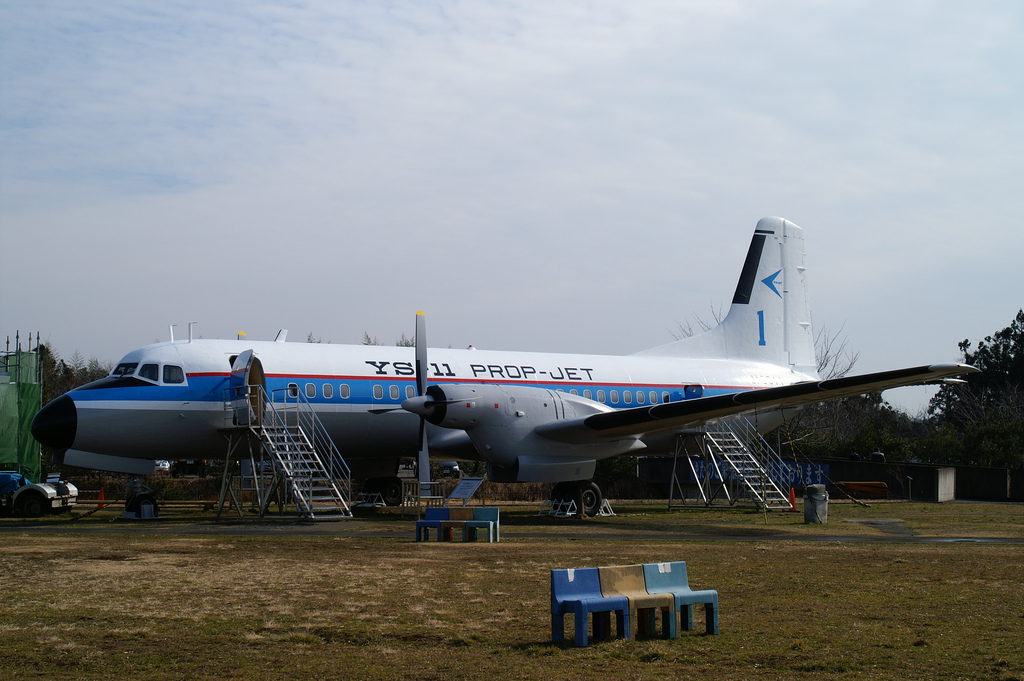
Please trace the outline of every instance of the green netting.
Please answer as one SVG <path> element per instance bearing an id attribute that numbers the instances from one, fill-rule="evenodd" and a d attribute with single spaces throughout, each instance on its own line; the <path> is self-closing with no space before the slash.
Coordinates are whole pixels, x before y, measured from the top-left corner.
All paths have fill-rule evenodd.
<path id="1" fill-rule="evenodd" d="M 0 378 L 0 468 L 14 469 L 34 481 L 39 481 L 41 471 L 40 446 L 31 433 L 31 422 L 41 406 L 41 386 L 38 381 L 38 353 L 18 351 L 6 356 L 0 370 L 4 375 Z"/>
<path id="2" fill-rule="evenodd" d="M 9 470 L 16 469 L 19 463 L 18 448 L 18 404 L 17 385 L 9 382 L 0 382 L 0 468 Z M 3 376 L 0 381 L 6 381 L 8 376 Z"/>
<path id="3" fill-rule="evenodd" d="M 40 481 L 41 465 L 40 445 L 33 437 L 31 431 L 31 422 L 41 407 L 41 386 L 37 383 L 23 383 L 19 386 L 21 395 L 21 408 L 19 418 L 21 434 L 21 441 L 18 454 L 19 464 L 22 474 L 34 481 Z"/>

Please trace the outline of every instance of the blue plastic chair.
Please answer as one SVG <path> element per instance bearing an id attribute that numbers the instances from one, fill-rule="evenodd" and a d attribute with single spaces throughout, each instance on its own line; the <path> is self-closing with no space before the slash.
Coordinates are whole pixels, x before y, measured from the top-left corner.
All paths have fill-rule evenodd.
<path id="1" fill-rule="evenodd" d="M 500 529 L 499 524 L 500 512 L 499 507 L 475 507 L 473 520 L 467 521 L 464 536 L 464 541 L 476 541 L 478 537 L 478 530 L 482 529 L 487 531 L 488 542 L 495 542 L 500 541 Z"/>
<path id="2" fill-rule="evenodd" d="M 441 522 L 449 520 L 449 508 L 445 507 L 429 507 L 425 509 L 424 519 L 416 522 L 416 541 L 429 541 L 429 529 L 434 528 L 439 539 L 441 530 Z"/>
<path id="3" fill-rule="evenodd" d="M 688 632 L 694 629 L 693 606 L 699 604 L 705 604 L 706 630 L 707 634 L 719 635 L 719 611 L 717 590 L 692 590 L 689 586 L 686 566 L 686 562 L 678 561 L 677 562 L 644 564 L 644 578 L 648 593 L 670 593 L 674 596 L 675 608 L 679 613 L 681 627 Z"/>
<path id="4" fill-rule="evenodd" d="M 564 641 L 564 617 L 568 612 L 574 616 L 575 646 L 586 647 L 588 643 L 589 614 L 594 614 L 594 639 L 600 640 L 610 636 L 610 616 L 613 611 L 616 615 L 618 635 L 629 639 L 630 626 L 628 598 L 622 597 L 606 597 L 602 595 L 598 568 L 579 568 L 575 569 L 551 569 L 551 619 L 552 641 Z"/>

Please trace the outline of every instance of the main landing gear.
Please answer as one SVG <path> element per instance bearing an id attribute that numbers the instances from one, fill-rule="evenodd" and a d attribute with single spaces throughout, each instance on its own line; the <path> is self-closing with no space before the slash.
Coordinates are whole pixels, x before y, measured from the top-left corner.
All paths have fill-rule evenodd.
<path id="1" fill-rule="evenodd" d="M 590 480 L 560 482 L 555 485 L 551 494 L 552 500 L 565 501 L 575 501 L 577 509 L 582 509 L 586 516 L 597 516 L 603 504 L 603 495 L 598 485 Z"/>
<path id="2" fill-rule="evenodd" d="M 142 484 L 141 478 L 136 475 L 131 475 L 127 483 L 128 491 L 123 518 L 128 519 L 153 519 L 159 517 L 159 508 L 152 490 Z"/>
<path id="3" fill-rule="evenodd" d="M 363 492 L 379 493 L 382 501 L 388 506 L 397 506 L 401 504 L 402 500 L 402 480 L 397 477 L 382 477 L 380 478 L 371 478 L 366 480 L 363 486 Z"/>

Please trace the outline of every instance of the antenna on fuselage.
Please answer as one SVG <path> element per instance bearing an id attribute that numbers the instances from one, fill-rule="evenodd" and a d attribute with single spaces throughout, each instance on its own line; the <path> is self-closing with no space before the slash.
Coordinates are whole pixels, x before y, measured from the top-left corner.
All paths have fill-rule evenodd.
<path id="1" fill-rule="evenodd" d="M 173 330 L 176 325 L 170 323 L 169 328 L 169 332 L 170 342 L 174 343 L 174 332 Z"/>
<path id="2" fill-rule="evenodd" d="M 192 344 L 193 338 L 193 326 L 199 322 L 189 322 L 188 327 L 188 342 Z"/>

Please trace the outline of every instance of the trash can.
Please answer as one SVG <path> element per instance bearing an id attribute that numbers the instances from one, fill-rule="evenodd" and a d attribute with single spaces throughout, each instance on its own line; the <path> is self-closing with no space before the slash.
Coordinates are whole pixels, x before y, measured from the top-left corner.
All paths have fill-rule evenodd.
<path id="1" fill-rule="evenodd" d="M 807 485 L 804 494 L 804 507 L 805 523 L 819 523 L 823 524 L 827 523 L 828 499 L 828 495 L 826 489 L 826 485 L 821 484 Z"/>

